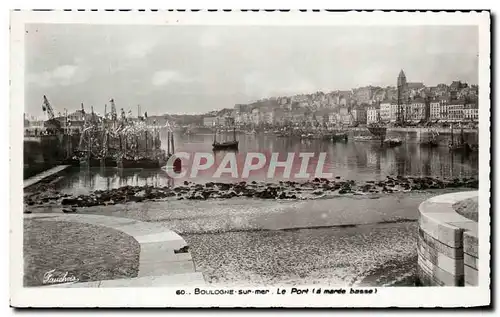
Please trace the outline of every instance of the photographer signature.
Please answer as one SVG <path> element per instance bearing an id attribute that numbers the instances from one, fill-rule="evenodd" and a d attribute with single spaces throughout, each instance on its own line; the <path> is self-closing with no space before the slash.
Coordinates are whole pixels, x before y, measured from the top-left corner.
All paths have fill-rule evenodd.
<path id="1" fill-rule="evenodd" d="M 68 273 L 67 271 L 63 273 L 64 272 L 56 272 L 56 268 L 52 270 L 48 271 L 43 275 L 43 281 L 42 279 L 43 284 L 69 283 L 70 282 L 75 283 L 79 281 L 79 279 L 73 275 Z"/>

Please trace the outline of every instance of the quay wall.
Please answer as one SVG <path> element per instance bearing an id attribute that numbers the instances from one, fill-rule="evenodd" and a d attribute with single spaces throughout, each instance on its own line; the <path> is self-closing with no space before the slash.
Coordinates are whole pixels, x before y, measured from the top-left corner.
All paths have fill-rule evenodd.
<path id="1" fill-rule="evenodd" d="M 43 171 L 51 168 L 61 163 L 61 161 L 65 159 L 69 150 L 75 149 L 78 145 L 79 139 L 79 135 L 66 135 L 61 134 L 57 135 L 25 136 L 23 144 L 24 176 L 23 174 L 24 179 L 28 178 Z"/>
<path id="2" fill-rule="evenodd" d="M 409 128 L 387 128 L 387 138 L 399 138 L 403 140 L 407 143 L 418 143 L 427 140 L 430 136 L 429 129 L 424 128 L 407 127 Z M 440 128 L 432 130 L 438 133 L 437 138 L 438 143 L 442 145 L 447 145 L 451 139 L 451 129 Z M 464 129 L 464 140 L 470 144 L 478 144 L 478 129 Z M 356 136 L 367 136 L 371 135 L 367 128 L 363 127 L 357 128 L 348 128 L 351 137 Z M 456 141 L 460 136 L 460 130 L 454 130 L 454 137 Z"/>
<path id="3" fill-rule="evenodd" d="M 456 212 L 456 204 L 469 199 L 477 197 L 478 191 L 467 191 L 436 196 L 423 202 L 419 207 L 419 232 L 417 248 L 418 257 L 417 276 L 419 284 L 425 286 L 478 286 L 478 241 L 477 236 L 478 225 L 477 221 L 465 217 Z M 477 206 L 473 208 L 477 211 Z"/>

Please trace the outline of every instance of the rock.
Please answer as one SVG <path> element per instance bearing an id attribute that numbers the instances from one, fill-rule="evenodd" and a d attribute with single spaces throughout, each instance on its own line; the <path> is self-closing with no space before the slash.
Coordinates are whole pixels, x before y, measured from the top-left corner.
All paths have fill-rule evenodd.
<path id="1" fill-rule="evenodd" d="M 68 209 L 64 208 L 66 209 L 62 209 L 63 213 L 72 213 L 76 212 L 76 209 Z"/>
<path id="2" fill-rule="evenodd" d="M 334 177 L 337 179 L 338 179 L 342 178 L 339 176 Z"/>
<path id="3" fill-rule="evenodd" d="M 187 186 L 187 184 L 188 186 L 190 182 L 188 181 L 184 181 L 183 184 Z"/>
<path id="4" fill-rule="evenodd" d="M 212 182 L 207 182 L 205 185 L 205 187 L 210 188 L 214 187 L 214 183 Z"/>
<path id="5" fill-rule="evenodd" d="M 323 190 L 318 189 L 318 190 L 313 191 L 312 194 L 316 195 L 320 195 L 324 194 Z"/>
<path id="6" fill-rule="evenodd" d="M 343 188 L 341 189 L 340 189 L 338 193 L 341 194 L 345 194 L 350 192 L 351 191 L 344 188 Z"/>
<path id="7" fill-rule="evenodd" d="M 373 187 L 369 184 L 362 186 L 362 188 L 361 188 L 363 192 L 367 192 L 371 190 L 370 189 Z"/>
<path id="8" fill-rule="evenodd" d="M 82 201 L 82 198 L 75 199 L 73 198 L 64 198 L 61 202 L 62 205 L 75 205 Z"/>
<path id="9" fill-rule="evenodd" d="M 146 196 L 146 192 L 147 191 L 143 190 L 141 191 L 140 191 L 134 194 L 135 197 L 140 197 L 142 198 Z"/>
<path id="10" fill-rule="evenodd" d="M 317 178 L 314 178 L 313 182 L 317 182 L 315 183 L 320 182 L 320 179 L 316 177 Z"/>

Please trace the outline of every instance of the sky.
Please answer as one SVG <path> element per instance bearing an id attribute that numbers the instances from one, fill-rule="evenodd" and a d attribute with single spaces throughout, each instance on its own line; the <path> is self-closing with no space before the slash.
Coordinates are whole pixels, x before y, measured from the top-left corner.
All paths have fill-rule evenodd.
<path id="1" fill-rule="evenodd" d="M 97 113 L 103 113 L 105 104 L 113 97 L 117 108 L 137 114 L 137 105 L 141 104 L 141 112 L 147 111 L 149 115 L 166 113 L 191 114 L 232 107 L 238 103 L 248 103 L 265 97 L 290 95 L 320 91 L 345 90 L 368 85 L 395 86 L 398 73 L 403 69 L 409 82 L 422 82 L 429 86 L 460 80 L 473 84 L 478 83 L 478 28 L 474 26 L 247 26 L 178 26 L 51 24 L 28 24 L 25 35 L 25 113 L 43 118 L 42 105 L 43 95 L 47 95 L 55 112 L 74 111 L 83 103 L 88 111 L 92 105 Z"/>

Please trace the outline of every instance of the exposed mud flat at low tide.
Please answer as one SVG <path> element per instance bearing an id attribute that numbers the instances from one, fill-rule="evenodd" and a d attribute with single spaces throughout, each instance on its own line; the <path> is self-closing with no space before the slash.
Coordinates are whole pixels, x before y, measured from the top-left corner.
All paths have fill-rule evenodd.
<path id="1" fill-rule="evenodd" d="M 260 285 L 305 284 L 354 285 L 411 285 L 415 266 L 418 207 L 421 202 L 433 196 L 454 190 L 427 191 L 373 195 L 369 198 L 364 196 L 341 196 L 336 198 L 304 201 L 266 200 L 246 198 L 220 199 L 201 201 L 179 201 L 132 203 L 118 205 L 77 208 L 77 212 L 132 218 L 144 221 L 153 222 L 157 225 L 178 232 L 189 244 L 197 270 L 202 271 L 208 283 L 216 285 Z M 47 207 L 35 208 L 34 212 L 47 212 Z M 53 212 L 62 212 L 59 206 Z"/>
<path id="2" fill-rule="evenodd" d="M 374 273 L 382 277 L 385 282 L 396 281 L 404 275 L 413 275 L 412 268 L 407 268 L 402 272 L 389 267 L 376 273 L 374 268 L 383 267 L 386 262 L 407 262 L 416 255 L 417 224 L 414 222 L 341 228 L 303 229 L 291 231 L 247 232 L 230 232 L 218 234 L 192 235 L 188 234 L 183 236 L 189 244 L 198 270 L 203 271 L 207 282 L 217 285 L 296 285 L 312 284 L 333 285 L 362 285 L 377 284 L 378 278 L 373 277 L 364 282 L 367 276 Z"/>

